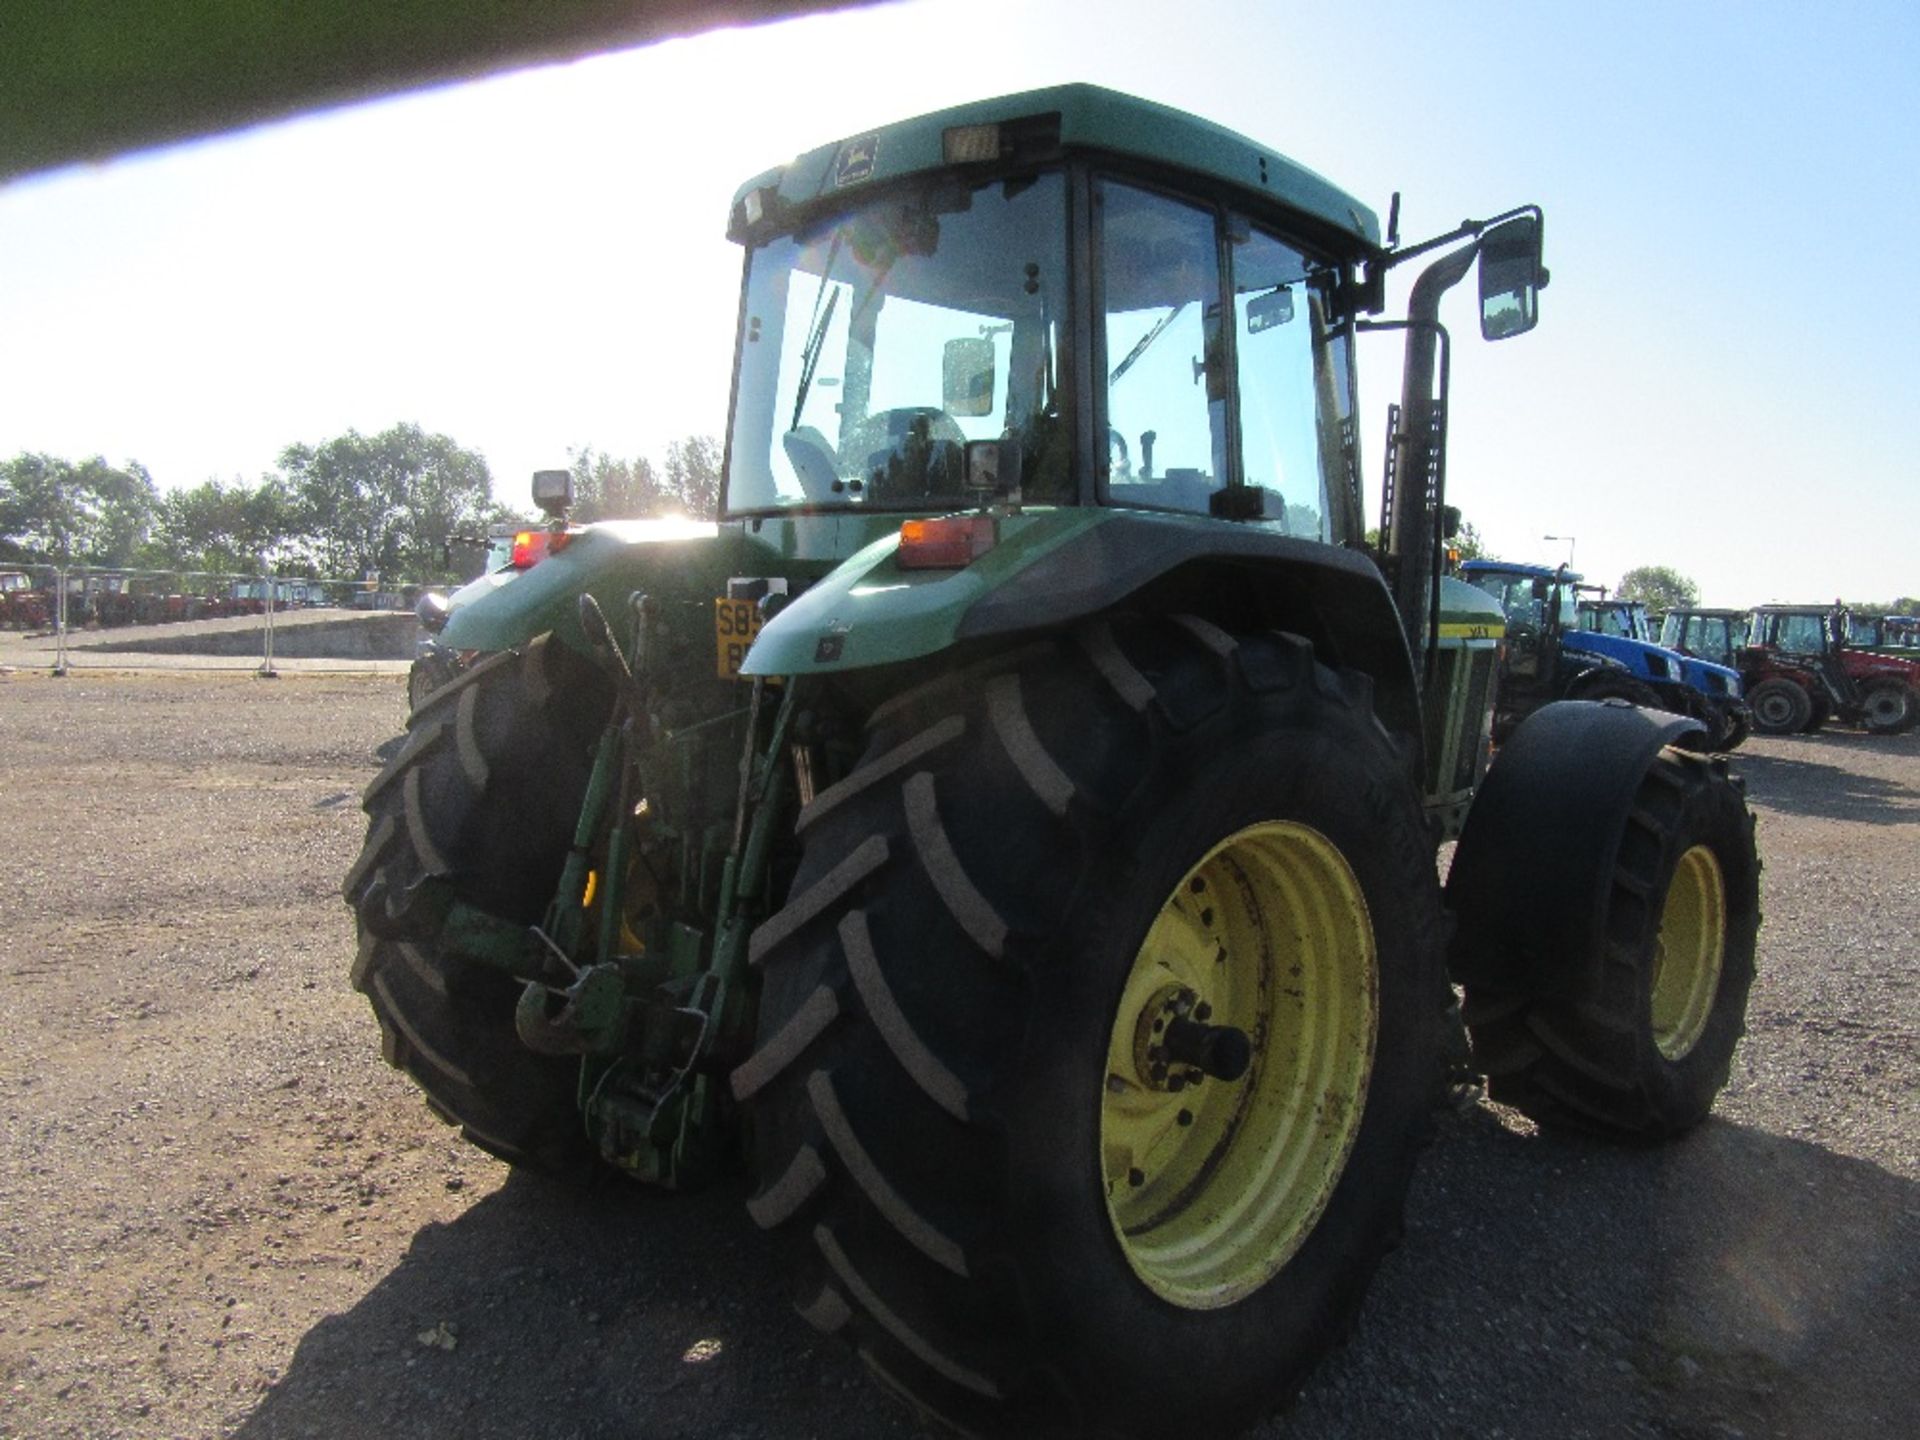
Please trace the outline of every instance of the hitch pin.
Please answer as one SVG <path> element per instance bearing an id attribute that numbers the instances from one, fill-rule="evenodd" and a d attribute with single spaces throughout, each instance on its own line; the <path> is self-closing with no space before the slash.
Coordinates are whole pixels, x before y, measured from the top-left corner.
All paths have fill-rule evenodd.
<path id="1" fill-rule="evenodd" d="M 582 972 L 552 938 L 547 935 L 539 926 L 530 926 L 530 933 L 539 940 L 549 954 L 563 965 L 569 974 L 578 979 Z"/>

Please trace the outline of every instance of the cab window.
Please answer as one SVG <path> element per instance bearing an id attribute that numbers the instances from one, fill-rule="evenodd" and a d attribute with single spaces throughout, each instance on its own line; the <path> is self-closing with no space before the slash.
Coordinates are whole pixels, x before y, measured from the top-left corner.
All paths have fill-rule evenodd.
<path id="1" fill-rule="evenodd" d="M 1102 180 L 1096 184 L 1105 295 L 1107 474 L 1108 496 L 1114 503 L 1208 513 L 1212 493 L 1226 483 L 1226 390 L 1220 325 L 1221 287 L 1213 212 L 1122 184 Z"/>
<path id="2" fill-rule="evenodd" d="M 1819 654 L 1824 650 L 1823 635 L 1823 617 L 1816 615 L 1788 615 L 1778 618 L 1775 644 L 1783 651 L 1798 654 Z"/>
<path id="3" fill-rule="evenodd" d="M 1330 537 L 1326 476 L 1342 472 L 1353 410 L 1344 348 L 1329 344 L 1331 276 L 1323 269 L 1315 273 L 1303 253 L 1235 216 L 1230 221 L 1242 482 L 1264 487 L 1278 498 L 1277 516 L 1287 533 L 1324 540 Z"/>

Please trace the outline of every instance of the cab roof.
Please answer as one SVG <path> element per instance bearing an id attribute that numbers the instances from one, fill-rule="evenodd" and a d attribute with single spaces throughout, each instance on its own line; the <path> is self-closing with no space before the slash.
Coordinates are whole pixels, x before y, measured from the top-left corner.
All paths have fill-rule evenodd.
<path id="1" fill-rule="evenodd" d="M 859 188 L 946 167 L 944 135 L 951 128 L 998 124 L 1024 130 L 1028 121 L 1064 150 L 1098 151 L 1193 170 L 1306 215 L 1372 252 L 1381 251 L 1379 220 L 1373 210 L 1311 170 L 1232 131 L 1179 110 L 1095 85 L 1069 84 L 978 101 L 902 121 L 809 150 L 787 164 L 755 176 L 735 192 L 733 214 L 737 217 L 749 193 L 776 189 L 781 204 L 800 207 Z"/>
<path id="2" fill-rule="evenodd" d="M 1494 573 L 1514 574 L 1549 580 L 1558 579 L 1565 582 L 1578 582 L 1583 579 L 1583 574 L 1561 567 L 1551 567 L 1537 564 L 1481 559 L 1464 561 L 1459 568 L 1463 575 Z"/>

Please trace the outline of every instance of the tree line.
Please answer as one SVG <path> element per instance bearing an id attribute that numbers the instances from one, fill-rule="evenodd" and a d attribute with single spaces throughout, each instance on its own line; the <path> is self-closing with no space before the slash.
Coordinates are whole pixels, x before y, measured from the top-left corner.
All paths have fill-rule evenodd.
<path id="1" fill-rule="evenodd" d="M 264 561 L 273 574 L 360 578 L 370 572 L 415 583 L 442 583 L 463 578 L 463 561 L 495 526 L 535 524 L 528 512 L 496 501 L 485 457 L 448 437 L 405 422 L 370 437 L 353 431 L 317 444 L 294 443 L 280 453 L 277 469 L 252 485 L 210 479 L 190 488 L 162 491 L 138 461 L 115 467 L 99 456 L 78 462 L 31 452 L 0 462 L 0 561 L 254 574 Z M 674 513 L 709 519 L 718 511 L 721 449 L 713 437 L 695 436 L 670 443 L 661 466 L 643 457 L 625 460 L 586 448 L 571 455 L 577 501 L 572 518 L 583 521 Z"/>
<path id="2" fill-rule="evenodd" d="M 1691 578 L 1669 566 L 1641 566 L 1630 570 L 1623 576 L 1614 593 L 1618 598 L 1643 601 L 1655 615 L 1674 608 L 1690 608 L 1698 605 L 1698 587 Z M 1889 601 L 1877 602 L 1836 600 L 1836 605 L 1861 614 L 1878 615 L 1920 615 L 1920 597 L 1902 596 Z"/>

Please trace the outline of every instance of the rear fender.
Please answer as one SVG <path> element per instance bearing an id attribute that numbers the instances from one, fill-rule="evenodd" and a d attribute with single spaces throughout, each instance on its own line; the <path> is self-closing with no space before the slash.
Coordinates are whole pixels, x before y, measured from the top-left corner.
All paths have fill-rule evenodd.
<path id="1" fill-rule="evenodd" d="M 630 595 L 639 590 L 669 603 L 698 601 L 710 607 L 713 596 L 724 594 L 727 577 L 745 572 L 748 545 L 739 527 L 699 521 L 657 520 L 602 523 L 578 533 L 564 549 L 522 572 L 500 572 L 462 590 L 440 639 L 455 651 L 498 651 L 521 645 L 547 632 L 578 652 L 589 650 L 578 620 L 579 595 L 593 593 L 623 646 L 631 643 Z"/>
<path id="2" fill-rule="evenodd" d="M 1500 750 L 1471 808 L 1449 872 L 1445 896 L 1457 923 L 1448 954 L 1455 981 L 1522 996 L 1580 996 L 1599 948 L 1619 847 L 1640 784 L 1663 746 L 1697 747 L 1704 729 L 1698 721 L 1617 702 L 1566 701 L 1545 706 L 1522 723 Z"/>
<path id="3" fill-rule="evenodd" d="M 1285 629 L 1305 636 L 1327 663 L 1373 676 L 1376 712 L 1389 729 L 1406 737 L 1412 761 L 1420 761 L 1420 722 L 1411 658 L 1391 598 L 1374 563 L 1361 554 L 1257 526 L 1172 514 L 1075 507 L 998 516 L 996 544 L 968 565 L 948 570 L 901 569 L 897 532 L 873 543 L 800 596 L 766 625 L 746 658 L 742 673 L 767 675 L 834 674 L 922 659 L 960 644 L 1064 626 L 1118 609 L 1191 611 L 1232 630 Z"/>

